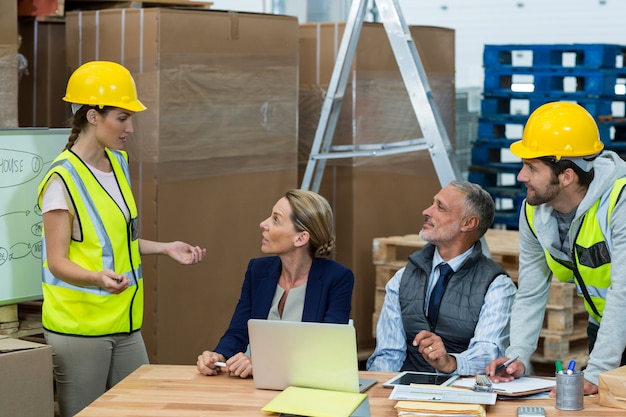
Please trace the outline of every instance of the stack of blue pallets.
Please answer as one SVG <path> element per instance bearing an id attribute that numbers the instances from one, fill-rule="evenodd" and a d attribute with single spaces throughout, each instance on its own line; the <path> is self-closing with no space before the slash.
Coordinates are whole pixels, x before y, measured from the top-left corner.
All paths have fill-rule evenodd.
<path id="1" fill-rule="evenodd" d="M 469 168 L 469 180 L 481 185 L 490 192 L 496 202 L 496 224 L 515 229 L 518 225 L 519 213 L 525 194 L 525 188 L 515 180 L 521 165 L 521 161 L 508 152 L 509 144 L 521 138 L 523 127 L 531 112 L 544 103 L 555 101 L 575 102 L 586 108 L 597 121 L 601 139 L 607 148 L 626 156 L 626 45 L 600 44 L 573 44 L 529 45 L 517 44 L 513 45 L 486 45 L 483 57 L 485 76 L 477 138 L 472 145 L 471 164 Z"/>

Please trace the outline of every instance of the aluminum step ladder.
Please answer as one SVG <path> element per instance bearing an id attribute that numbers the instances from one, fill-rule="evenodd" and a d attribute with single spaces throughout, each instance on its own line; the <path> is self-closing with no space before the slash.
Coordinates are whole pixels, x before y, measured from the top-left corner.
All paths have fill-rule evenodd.
<path id="1" fill-rule="evenodd" d="M 441 185 L 445 186 L 454 179 L 461 179 L 460 171 L 453 155 L 452 147 L 431 91 L 426 74 L 410 32 L 402 14 L 397 0 L 374 0 L 389 40 L 413 108 L 424 137 L 420 138 L 379 144 L 331 146 L 356 50 L 367 8 L 368 0 L 353 0 L 348 17 L 328 89 L 322 108 L 319 121 L 303 178 L 301 188 L 318 192 L 327 160 L 332 159 L 389 155 L 424 150 L 428 150 Z"/>
<path id="2" fill-rule="evenodd" d="M 368 0 L 353 0 L 348 17 L 327 93 L 324 100 L 318 125 L 302 182 L 301 189 L 319 191 L 327 159 L 336 159 L 358 157 L 379 156 L 428 150 L 442 188 L 454 180 L 462 179 L 447 132 L 443 123 L 418 52 L 397 0 L 373 0 L 376 6 L 389 40 L 412 106 L 424 137 L 381 144 L 331 146 L 334 134 L 367 8 Z M 492 257 L 484 236 L 481 240 L 483 253 L 487 256 Z"/>

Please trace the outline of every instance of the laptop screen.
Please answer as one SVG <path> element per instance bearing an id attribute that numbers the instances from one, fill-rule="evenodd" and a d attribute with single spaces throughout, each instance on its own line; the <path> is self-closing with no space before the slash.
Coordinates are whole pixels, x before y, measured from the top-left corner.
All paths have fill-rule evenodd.
<path id="1" fill-rule="evenodd" d="M 294 386 L 352 392 L 359 392 L 358 365 L 355 330 L 353 326 L 339 324 L 283 321 L 251 319 L 248 323 L 251 359 L 253 366 L 253 378 L 256 388 L 282 390 L 289 386 Z"/>

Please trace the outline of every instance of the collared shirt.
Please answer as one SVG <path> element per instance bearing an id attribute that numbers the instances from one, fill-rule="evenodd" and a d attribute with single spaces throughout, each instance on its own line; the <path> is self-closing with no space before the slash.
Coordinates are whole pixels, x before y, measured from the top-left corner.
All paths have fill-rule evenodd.
<path id="1" fill-rule="evenodd" d="M 433 257 L 432 268 L 429 276 L 429 280 L 427 289 L 426 300 L 424 308 L 425 314 L 428 310 L 431 295 L 433 290 L 437 283 L 439 279 L 440 274 L 440 270 L 439 265 L 444 262 L 448 264 L 454 272 L 457 271 L 466 259 L 473 251 L 473 246 L 464 253 L 452 259 L 448 262 L 444 261 L 438 252 L 436 248 Z"/>
<path id="2" fill-rule="evenodd" d="M 459 353 L 450 353 L 456 358 L 457 366 L 455 374 L 464 375 L 475 375 L 479 373 L 484 373 L 484 369 L 491 360 L 504 355 L 504 351 L 509 341 L 509 320 L 513 301 L 516 290 L 515 285 L 507 275 L 499 275 L 491 284 L 485 296 L 484 302 L 474 334 L 466 351 Z M 368 371 L 399 372 L 406 358 L 406 343 L 404 326 L 402 321 L 399 298 L 399 287 L 405 268 L 403 267 L 393 276 L 386 286 L 386 294 L 382 310 L 377 324 L 376 335 L 377 341 L 375 351 L 368 360 L 366 366 Z M 433 269 L 429 277 L 427 301 L 438 277 L 438 265 L 443 261 L 436 250 L 433 259 Z M 471 250 L 449 261 L 448 263 L 454 271 L 459 268 L 471 252 Z"/>

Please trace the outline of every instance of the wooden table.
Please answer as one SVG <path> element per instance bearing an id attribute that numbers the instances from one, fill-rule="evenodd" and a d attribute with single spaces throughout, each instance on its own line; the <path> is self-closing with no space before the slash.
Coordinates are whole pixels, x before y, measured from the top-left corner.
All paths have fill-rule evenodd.
<path id="1" fill-rule="evenodd" d="M 254 416 L 258 417 L 271 415 L 261 411 L 261 408 L 277 395 L 277 391 L 255 389 L 252 379 L 242 379 L 225 375 L 207 377 L 198 373 L 194 365 L 144 365 L 79 413 L 76 417 L 157 417 L 164 416 L 171 417 Z M 518 405 L 537 405 L 545 408 L 547 417 L 558 416 L 574 416 L 615 417 L 624 415 L 624 410 L 598 406 L 596 398 L 586 397 L 585 402 L 585 410 L 577 412 L 555 410 L 554 400 L 498 401 L 496 405 L 488 407 L 487 413 L 489 417 L 515 417 Z M 367 391 L 372 417 L 396 417 L 397 413 L 393 407 L 396 402 L 386 399 L 391 391 L 380 384 L 376 384 Z M 388 380 L 393 374 L 383 373 L 361 372 L 361 376 L 376 379 L 380 382 Z"/>

